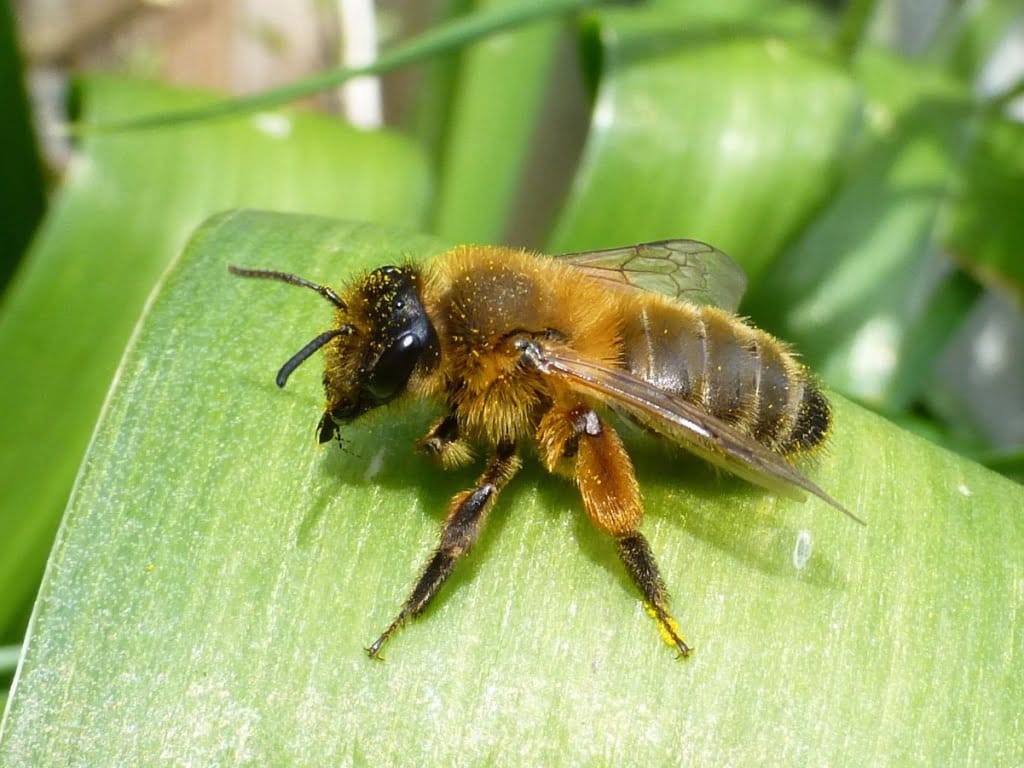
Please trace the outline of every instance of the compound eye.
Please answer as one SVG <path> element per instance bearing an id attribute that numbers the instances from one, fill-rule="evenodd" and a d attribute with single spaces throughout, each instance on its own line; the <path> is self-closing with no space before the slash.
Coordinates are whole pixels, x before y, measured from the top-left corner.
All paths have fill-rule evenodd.
<path id="1" fill-rule="evenodd" d="M 373 397 L 382 403 L 396 396 L 407 382 L 423 351 L 424 343 L 415 333 L 407 332 L 398 337 L 393 344 L 382 353 L 375 364 L 366 388 Z"/>

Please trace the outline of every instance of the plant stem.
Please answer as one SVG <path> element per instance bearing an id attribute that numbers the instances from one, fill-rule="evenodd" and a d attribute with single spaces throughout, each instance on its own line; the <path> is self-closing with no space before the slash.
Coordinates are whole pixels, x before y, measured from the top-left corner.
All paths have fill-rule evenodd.
<path id="1" fill-rule="evenodd" d="M 473 43 L 500 32 L 609 2 L 609 0 L 524 0 L 519 3 L 499 6 L 452 20 L 427 31 L 418 37 L 383 54 L 370 64 L 361 67 L 339 68 L 249 96 L 196 109 L 147 115 L 109 122 L 71 125 L 70 130 L 74 133 L 128 131 L 171 126 L 195 121 L 225 118 L 275 108 L 297 99 L 333 88 L 353 78 L 364 75 L 375 75 L 401 68 Z"/>

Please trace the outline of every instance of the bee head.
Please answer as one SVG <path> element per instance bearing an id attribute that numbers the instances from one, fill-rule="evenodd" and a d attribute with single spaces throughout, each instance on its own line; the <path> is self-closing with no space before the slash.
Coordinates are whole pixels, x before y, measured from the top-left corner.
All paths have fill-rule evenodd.
<path id="1" fill-rule="evenodd" d="M 230 271 L 235 275 L 272 279 L 313 289 L 337 308 L 337 321 L 335 327 L 317 336 L 288 360 L 279 371 L 276 380 L 279 387 L 283 387 L 294 370 L 322 347 L 326 356 L 323 382 L 327 403 L 318 427 L 318 439 L 322 444 L 338 435 L 339 425 L 347 424 L 372 409 L 385 404 L 404 392 L 415 369 L 421 364 L 427 371 L 438 363 L 439 349 L 436 333 L 424 309 L 418 293 L 419 277 L 413 268 L 388 266 L 376 269 L 355 284 L 342 298 L 331 289 L 290 274 L 266 270 L 250 270 L 231 266 Z"/>

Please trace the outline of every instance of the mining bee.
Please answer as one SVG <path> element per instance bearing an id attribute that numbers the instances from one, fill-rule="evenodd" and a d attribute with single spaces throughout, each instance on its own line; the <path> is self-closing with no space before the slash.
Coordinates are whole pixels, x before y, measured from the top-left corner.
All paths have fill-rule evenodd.
<path id="1" fill-rule="evenodd" d="M 631 460 L 608 416 L 611 411 L 743 478 L 795 499 L 810 493 L 857 521 L 856 517 L 799 471 L 789 460 L 821 445 L 830 431 L 831 409 L 820 388 L 784 343 L 733 315 L 746 284 L 741 269 L 721 251 L 694 240 L 668 240 L 612 249 L 549 257 L 505 247 L 459 246 L 421 265 L 383 266 L 355 280 L 342 293 L 282 271 L 228 267 L 234 275 L 280 281 L 314 290 L 336 308 L 336 322 L 286 362 L 276 377 L 282 388 L 294 369 L 319 350 L 324 350 L 326 407 L 318 425 L 319 442 L 325 443 L 363 414 L 401 397 L 431 400 L 445 409 L 417 446 L 449 468 L 470 462 L 475 447 L 487 448 L 487 464 L 474 486 L 453 496 L 437 545 L 396 617 L 366 651 L 373 658 L 402 625 L 425 610 L 462 556 L 474 545 L 500 492 L 521 468 L 521 449 L 530 444 L 547 470 L 565 474 L 576 483 L 590 521 L 614 539 L 619 557 L 666 641 L 685 657 L 690 651 L 669 611 L 667 590 L 648 543 L 639 529 L 644 509 Z"/>

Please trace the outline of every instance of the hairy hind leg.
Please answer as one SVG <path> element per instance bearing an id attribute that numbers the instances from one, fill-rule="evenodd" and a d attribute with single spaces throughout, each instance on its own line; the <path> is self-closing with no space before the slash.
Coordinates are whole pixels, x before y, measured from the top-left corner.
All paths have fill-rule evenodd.
<path id="1" fill-rule="evenodd" d="M 648 543 L 638 529 L 643 517 L 642 500 L 631 461 L 615 430 L 602 422 L 596 412 L 586 406 L 578 405 L 574 407 L 554 407 L 542 420 L 538 437 L 545 463 L 552 469 L 563 456 L 575 457 L 573 472 L 588 516 L 595 525 L 615 538 L 619 557 L 630 577 L 640 591 L 648 611 L 657 623 L 663 639 L 685 657 L 692 650 L 682 637 L 677 624 L 669 612 L 667 590 Z"/>

